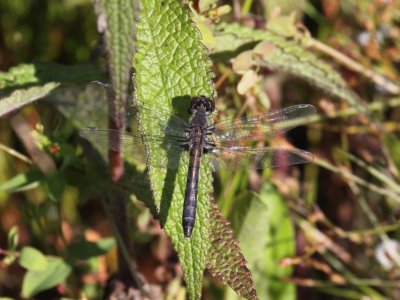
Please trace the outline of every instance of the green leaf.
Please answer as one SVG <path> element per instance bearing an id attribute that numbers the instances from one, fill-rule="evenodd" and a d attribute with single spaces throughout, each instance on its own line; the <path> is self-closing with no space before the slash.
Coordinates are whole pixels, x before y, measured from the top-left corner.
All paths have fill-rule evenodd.
<path id="1" fill-rule="evenodd" d="M 47 266 L 44 270 L 40 271 L 36 271 L 30 270 L 25 274 L 23 281 L 22 290 L 22 294 L 24 298 L 29 298 L 41 291 L 46 290 L 59 284 L 63 282 L 73 269 L 60 258 L 47 257 Z"/>
<path id="2" fill-rule="evenodd" d="M 44 179 L 44 175 L 39 171 L 37 170 L 33 170 L 26 173 L 19 174 L 14 177 L 8 181 L 0 185 L 0 191 L 16 192 L 29 190 L 35 188 L 40 185 L 40 181 Z"/>
<path id="3" fill-rule="evenodd" d="M 254 195 L 246 193 L 239 197 L 235 203 L 236 206 L 231 216 L 231 219 L 238 235 L 242 251 L 248 262 L 249 269 L 251 270 L 257 291 L 258 295 L 268 295 L 267 299 L 295 299 L 295 285 L 285 282 L 281 279 L 291 274 L 292 269 L 280 266 L 281 260 L 286 257 L 291 257 L 295 254 L 294 231 L 293 226 L 289 217 L 284 201 L 270 184 L 264 186 L 259 195 Z"/>
<path id="4" fill-rule="evenodd" d="M 115 240 L 112 238 L 106 238 L 95 242 L 83 241 L 71 244 L 68 248 L 68 252 L 72 259 L 77 259 L 86 260 L 93 257 L 103 255 L 110 251 L 115 245 Z"/>
<path id="5" fill-rule="evenodd" d="M 261 281 L 260 272 L 264 272 L 265 276 L 264 253 L 267 243 L 267 234 L 269 229 L 268 218 L 268 208 L 266 204 L 262 202 L 258 196 L 247 191 L 235 199 L 234 208 L 230 216 L 234 230 L 240 242 L 241 249 L 244 256 L 248 262 L 248 266 L 252 274 L 258 295 L 267 295 L 268 279 L 264 276 Z M 237 299 L 237 297 L 233 297 L 233 299 Z"/>
<path id="6" fill-rule="evenodd" d="M 39 85 L 52 82 L 55 83 L 66 83 L 89 82 L 89 81 L 102 79 L 102 75 L 103 71 L 95 65 L 88 64 L 74 65 L 69 66 L 52 63 L 38 63 L 34 64 L 22 64 L 11 68 L 6 72 L 0 72 L 0 89 L 11 90 L 35 85 Z"/>
<path id="7" fill-rule="evenodd" d="M 107 63 L 110 74 L 112 86 L 116 93 L 116 101 L 122 105 L 121 101 L 124 101 L 123 97 L 126 93 L 128 89 L 129 78 L 133 55 L 134 25 L 134 15 L 135 9 L 134 5 L 135 1 L 131 0 L 102 0 L 100 3 L 100 7 L 99 11 L 104 14 L 106 23 L 105 30 L 105 43 L 107 47 L 108 60 Z"/>
<path id="8" fill-rule="evenodd" d="M 246 56 L 251 60 L 248 65 L 260 66 L 264 66 L 281 71 L 283 71 L 302 78 L 328 93 L 345 100 L 352 106 L 357 108 L 363 114 L 366 110 L 365 105 L 357 95 L 353 91 L 348 88 L 347 84 L 338 72 L 334 70 L 331 66 L 304 47 L 305 41 L 294 37 L 290 39 L 280 35 L 270 30 L 258 30 L 236 24 L 230 24 L 222 23 L 215 27 L 215 33 L 217 49 L 214 49 L 214 55 L 231 52 L 231 58 L 246 49 L 250 49 L 250 55 Z"/>
<path id="9" fill-rule="evenodd" d="M 20 265 L 28 270 L 35 271 L 42 271 L 46 269 L 47 267 L 47 260 L 45 256 L 38 250 L 34 248 L 27 246 L 22 248 L 21 253 L 19 260 Z"/>
<path id="10" fill-rule="evenodd" d="M 267 40 L 260 43 L 253 50 L 254 65 L 266 66 L 275 69 L 285 71 L 291 74 L 302 78 L 328 93 L 345 100 L 351 105 L 363 112 L 366 110 L 361 100 L 353 91 L 348 88 L 347 84 L 338 72 L 337 72 L 329 65 L 319 58 L 309 50 L 306 49 L 298 43 L 283 38 L 279 39 L 275 38 L 271 41 Z"/>
<path id="11" fill-rule="evenodd" d="M 288 257 L 290 258 L 295 255 L 295 233 L 293 224 L 290 218 L 286 203 L 282 197 L 276 192 L 272 185 L 266 185 L 263 189 L 260 195 L 261 200 L 269 206 L 267 211 L 269 226 L 269 232 L 267 236 L 267 246 L 265 250 L 265 269 L 269 279 L 268 292 L 271 299 L 283 300 L 296 299 L 296 288 L 293 283 L 285 282 L 283 279 L 290 276 L 293 271 L 293 267 L 285 267 L 281 265 L 281 260 Z M 259 274 L 263 277 L 259 280 L 265 280 L 264 274 Z"/>
<path id="12" fill-rule="evenodd" d="M 49 94 L 49 93 L 60 85 L 57 83 L 51 82 L 40 86 L 28 87 L 30 88 L 15 90 L 10 96 L 0 99 L 0 117 L 10 112 L 20 108 L 23 106 L 42 98 Z"/>
<path id="13" fill-rule="evenodd" d="M 85 82 L 99 78 L 101 73 L 100 69 L 93 65 L 83 65 L 67 66 L 51 63 L 43 63 L 39 64 L 22 64 L 16 67 L 10 68 L 9 72 L 0 72 L 0 89 L 3 89 L 3 93 L 12 91 L 12 93 L 0 99 L 0 117 L 21 107 L 44 97 L 63 83 L 68 83 Z"/>
<path id="14" fill-rule="evenodd" d="M 210 238 L 212 241 L 206 263 L 207 269 L 213 277 L 217 278 L 229 286 L 239 295 L 247 299 L 258 299 L 255 287 L 253 282 L 251 273 L 247 267 L 247 263 L 239 247 L 238 242 L 233 234 L 229 221 L 224 218 L 216 205 L 212 202 L 211 219 L 212 224 Z"/>
<path id="15" fill-rule="evenodd" d="M 213 57 L 219 57 L 227 59 L 234 57 L 245 50 L 252 49 L 257 42 L 268 39 L 270 34 L 264 30 L 256 30 L 250 27 L 242 26 L 235 24 L 221 23 L 214 26 L 214 34 L 216 41 L 216 48 L 211 49 Z"/>
<path id="16" fill-rule="evenodd" d="M 143 0 L 141 4 L 137 29 L 136 53 L 134 66 L 136 70 L 135 79 L 136 97 L 143 102 L 172 113 L 174 105 L 177 113 L 187 118 L 190 96 L 204 95 L 212 98 L 215 94 L 211 80 L 213 76 L 210 70 L 211 64 L 206 54 L 205 48 L 200 42 L 198 30 L 194 27 L 188 7 L 177 0 Z M 207 252 L 210 245 L 209 236 L 209 195 L 212 191 L 212 177 L 211 170 L 202 163 L 200 170 L 197 215 L 195 227 L 191 238 L 185 238 L 182 229 L 182 215 L 184 194 L 187 174 L 188 158 L 186 154 L 182 155 L 179 170 L 167 170 L 153 167 L 161 161 L 165 161 L 165 155 L 176 155 L 176 153 L 167 153 L 162 149 L 149 147 L 149 174 L 156 206 L 160 211 L 160 220 L 167 233 L 171 238 L 176 249 L 184 272 L 184 276 L 191 299 L 200 299 L 202 279 Z M 143 113 L 139 115 L 144 133 L 154 135 L 162 135 L 162 130 L 151 117 Z"/>

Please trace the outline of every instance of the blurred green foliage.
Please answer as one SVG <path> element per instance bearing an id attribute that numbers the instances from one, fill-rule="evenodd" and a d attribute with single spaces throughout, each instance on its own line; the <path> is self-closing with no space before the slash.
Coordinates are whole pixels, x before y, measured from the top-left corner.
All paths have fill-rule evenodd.
<path id="1" fill-rule="evenodd" d="M 58 1 L 49 0 L 37 1 L 23 0 L 19 1 L 7 0 L 0 0 L 0 30 L 2 33 L 0 44 L 2 49 L 0 56 L 0 69 L 6 70 L 11 66 L 24 62 L 56 62 L 68 64 L 80 62 L 85 62 L 90 59 L 91 49 L 95 46 L 98 39 L 98 34 L 96 28 L 96 20 L 92 5 L 92 1 L 88 0 Z"/>

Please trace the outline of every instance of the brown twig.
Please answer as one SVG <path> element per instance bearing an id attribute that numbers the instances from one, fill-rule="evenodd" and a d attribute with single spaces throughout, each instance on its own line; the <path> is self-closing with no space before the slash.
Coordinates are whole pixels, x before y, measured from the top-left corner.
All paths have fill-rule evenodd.
<path id="1" fill-rule="evenodd" d="M 31 165 L 33 164 L 33 161 L 29 158 L 28 157 L 5 145 L 1 143 L 0 144 L 0 149 L 17 158 L 22 161 L 23 161 L 28 164 Z"/>
<path id="2" fill-rule="evenodd" d="M 388 92 L 396 95 L 400 94 L 400 86 L 396 84 L 388 78 L 369 69 L 368 69 L 352 59 L 340 52 L 322 43 L 317 40 L 310 38 L 308 42 L 308 46 L 318 50 L 336 59 L 336 60 L 355 72 L 359 73 L 368 78 L 384 89 Z"/>

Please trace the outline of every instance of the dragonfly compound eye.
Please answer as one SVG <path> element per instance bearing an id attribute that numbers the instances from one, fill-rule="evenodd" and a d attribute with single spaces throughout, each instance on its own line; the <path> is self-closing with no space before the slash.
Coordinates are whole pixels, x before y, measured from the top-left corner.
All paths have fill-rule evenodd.
<path id="1" fill-rule="evenodd" d="M 194 112 L 198 110 L 199 107 L 203 106 L 207 114 L 211 114 L 215 109 L 215 104 L 213 100 L 207 97 L 203 96 L 195 96 L 197 97 L 192 97 L 192 99 L 189 110 L 189 113 L 193 114 Z"/>

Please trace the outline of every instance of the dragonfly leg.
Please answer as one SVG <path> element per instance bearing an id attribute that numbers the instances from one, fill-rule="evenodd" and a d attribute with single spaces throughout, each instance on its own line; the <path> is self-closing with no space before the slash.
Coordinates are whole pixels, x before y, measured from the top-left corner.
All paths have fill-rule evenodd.
<path id="1" fill-rule="evenodd" d="M 212 151 L 216 146 L 216 144 L 214 142 L 210 141 L 206 141 L 205 146 L 204 144 L 203 149 L 204 153 L 211 153 Z"/>
<path id="2" fill-rule="evenodd" d="M 176 141 L 179 142 L 179 148 L 180 146 L 183 150 L 188 151 L 190 150 L 192 144 L 191 143 L 191 142 L 185 139 L 181 139 L 181 140 Z"/>
<path id="3" fill-rule="evenodd" d="M 176 141 L 181 149 L 188 151 L 190 147 L 190 143 L 187 138 L 182 137 L 181 137 L 178 138 L 177 136 Z"/>
<path id="4" fill-rule="evenodd" d="M 211 124 L 207 127 L 206 131 L 207 129 L 207 134 L 211 134 L 215 131 L 216 127 L 215 128 L 215 123 Z"/>
<path id="5" fill-rule="evenodd" d="M 191 133 L 193 129 L 193 126 L 189 125 L 191 124 L 186 124 L 188 125 L 185 125 L 185 132 L 187 133 Z"/>

